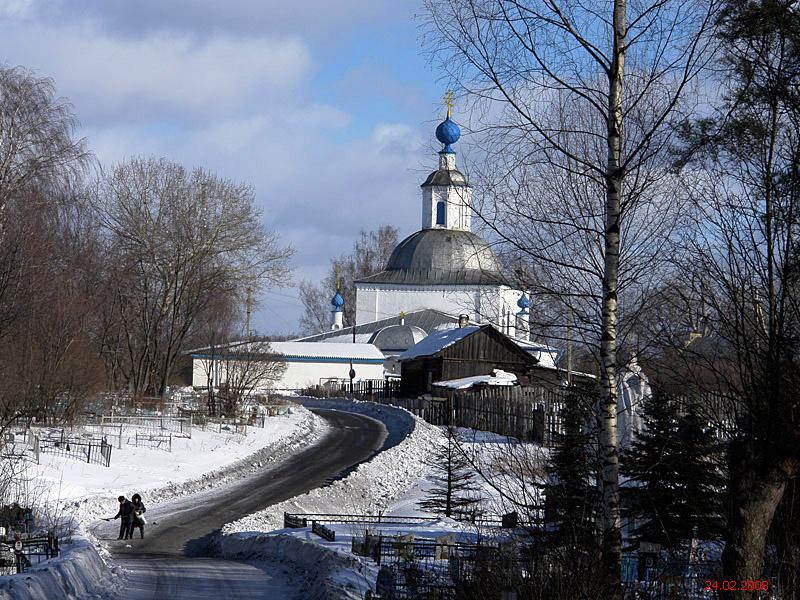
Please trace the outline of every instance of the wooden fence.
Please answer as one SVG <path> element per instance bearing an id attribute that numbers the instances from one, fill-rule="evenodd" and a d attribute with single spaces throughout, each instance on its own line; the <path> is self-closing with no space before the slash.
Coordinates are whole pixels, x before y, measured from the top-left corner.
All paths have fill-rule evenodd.
<path id="1" fill-rule="evenodd" d="M 326 396 L 343 396 L 399 406 L 434 425 L 450 425 L 477 429 L 551 446 L 555 444 L 559 435 L 563 433 L 563 407 L 570 399 L 570 395 L 578 392 L 553 386 L 490 386 L 465 390 L 438 388 L 436 395 L 413 398 L 399 398 L 399 382 L 391 380 L 368 380 L 349 384 L 343 384 L 335 390 L 326 390 Z"/>

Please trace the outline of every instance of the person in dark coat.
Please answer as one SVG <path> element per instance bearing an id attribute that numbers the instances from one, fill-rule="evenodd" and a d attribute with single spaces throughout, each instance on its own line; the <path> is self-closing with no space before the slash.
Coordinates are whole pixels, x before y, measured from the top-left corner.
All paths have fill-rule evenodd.
<path id="1" fill-rule="evenodd" d="M 120 530 L 118 539 L 128 539 L 129 530 L 131 526 L 131 521 L 133 513 L 133 504 L 122 495 L 118 497 L 118 499 L 120 506 L 118 513 L 113 517 L 114 519 L 121 518 Z"/>
<path id="2" fill-rule="evenodd" d="M 130 533 L 129 538 L 133 537 L 134 528 L 139 528 L 141 537 L 142 540 L 144 536 L 144 526 L 146 521 L 143 515 L 146 511 L 146 508 L 143 503 L 140 495 L 137 493 L 132 496 L 132 517 L 130 527 Z"/>

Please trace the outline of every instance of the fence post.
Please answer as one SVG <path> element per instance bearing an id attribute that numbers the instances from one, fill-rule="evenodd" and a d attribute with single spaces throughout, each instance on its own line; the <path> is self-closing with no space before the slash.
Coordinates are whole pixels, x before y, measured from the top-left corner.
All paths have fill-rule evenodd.
<path id="1" fill-rule="evenodd" d="M 92 445 L 90 440 L 88 444 L 87 457 L 87 463 L 90 463 L 91 461 L 91 457 Z"/>

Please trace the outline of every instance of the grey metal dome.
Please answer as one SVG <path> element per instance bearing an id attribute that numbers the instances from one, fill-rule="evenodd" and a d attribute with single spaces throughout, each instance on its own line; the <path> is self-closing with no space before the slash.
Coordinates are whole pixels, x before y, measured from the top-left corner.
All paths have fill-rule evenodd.
<path id="1" fill-rule="evenodd" d="M 380 350 L 385 353 L 395 352 L 400 353 L 413 346 L 427 336 L 427 332 L 419 327 L 400 324 L 395 324 L 383 328 L 373 333 L 368 342 L 374 345 Z"/>
<path id="2" fill-rule="evenodd" d="M 469 185 L 466 177 L 460 171 L 453 169 L 439 169 L 439 170 L 432 172 L 421 186 L 422 188 L 434 186 L 454 186 L 465 187 Z"/>
<path id="3" fill-rule="evenodd" d="M 384 271 L 360 280 L 364 282 L 383 283 L 456 284 L 477 284 L 502 283 L 501 268 L 498 259 L 488 244 L 478 236 L 469 231 L 445 229 L 423 229 L 403 240 L 394 250 Z"/>

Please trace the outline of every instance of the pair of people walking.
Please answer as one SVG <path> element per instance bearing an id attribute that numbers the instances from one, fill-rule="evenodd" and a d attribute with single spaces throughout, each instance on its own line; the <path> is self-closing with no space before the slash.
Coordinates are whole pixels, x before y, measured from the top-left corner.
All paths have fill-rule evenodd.
<path id="1" fill-rule="evenodd" d="M 127 500 L 124 495 L 119 496 L 118 500 L 120 504 L 119 511 L 112 519 L 121 519 L 119 535 L 118 539 L 133 539 L 134 529 L 138 528 L 142 539 L 144 538 L 144 526 L 146 522 L 144 515 L 146 508 L 143 503 L 140 495 L 137 493 L 132 496 L 131 500 Z"/>

